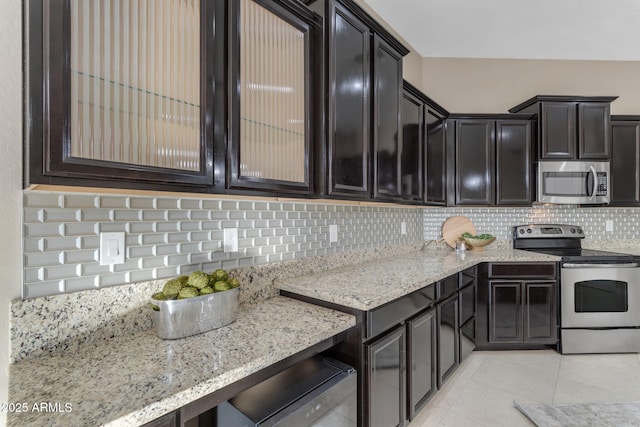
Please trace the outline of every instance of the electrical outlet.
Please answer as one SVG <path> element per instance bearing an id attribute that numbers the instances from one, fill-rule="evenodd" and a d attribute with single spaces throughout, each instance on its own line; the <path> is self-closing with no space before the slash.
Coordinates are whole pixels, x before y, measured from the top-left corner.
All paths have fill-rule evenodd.
<path id="1" fill-rule="evenodd" d="M 614 230 L 614 224 L 613 220 L 606 220 L 605 223 L 605 228 L 607 232 L 613 232 Z"/>
<path id="2" fill-rule="evenodd" d="M 406 226 L 406 222 L 401 222 L 401 235 L 406 235 L 407 233 Z"/>
<path id="3" fill-rule="evenodd" d="M 101 232 L 99 236 L 100 238 L 100 257 L 99 261 L 100 265 L 108 265 L 123 264 L 124 262 L 125 248 L 125 232 Z"/>
<path id="4" fill-rule="evenodd" d="M 223 247 L 225 253 L 232 252 L 238 252 L 238 228 L 229 228 L 224 230 L 224 234 Z"/>
<path id="5" fill-rule="evenodd" d="M 329 241 L 330 243 L 334 243 L 338 241 L 338 228 L 336 224 L 333 224 L 329 225 Z"/>

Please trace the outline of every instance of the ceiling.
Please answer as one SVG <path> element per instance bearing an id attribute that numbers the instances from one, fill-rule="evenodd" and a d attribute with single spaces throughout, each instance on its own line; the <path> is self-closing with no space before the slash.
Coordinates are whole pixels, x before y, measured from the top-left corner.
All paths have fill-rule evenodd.
<path id="1" fill-rule="evenodd" d="M 640 61 L 640 0 L 363 0 L 378 14 L 423 57 L 546 59 Z"/>

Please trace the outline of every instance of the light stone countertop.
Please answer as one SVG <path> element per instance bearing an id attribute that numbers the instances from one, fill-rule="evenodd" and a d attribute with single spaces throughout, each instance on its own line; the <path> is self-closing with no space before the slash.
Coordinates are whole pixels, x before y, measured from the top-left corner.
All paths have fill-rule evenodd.
<path id="1" fill-rule="evenodd" d="M 8 426 L 137 426 L 153 420 L 186 404 L 209 394 L 288 357 L 347 330 L 356 324 L 354 316 L 279 296 L 254 304 L 242 305 L 236 321 L 228 326 L 202 334 L 178 340 L 161 340 L 150 330 L 85 345 L 76 350 L 22 360 L 9 367 L 9 402 L 27 404 L 27 413 L 8 413 Z M 42 402 L 51 404 L 50 409 L 56 412 L 36 412 L 31 409 Z M 68 403 L 71 410 L 65 413 Z"/>
<path id="2" fill-rule="evenodd" d="M 276 280 L 274 284 L 280 290 L 364 311 L 370 310 L 417 290 L 457 272 L 483 262 L 512 262 L 559 261 L 561 257 L 513 249 L 488 248 L 469 250 L 462 253 L 457 253 L 450 249 L 436 249 L 428 248 L 423 250 L 308 275 L 292 278 Z"/>

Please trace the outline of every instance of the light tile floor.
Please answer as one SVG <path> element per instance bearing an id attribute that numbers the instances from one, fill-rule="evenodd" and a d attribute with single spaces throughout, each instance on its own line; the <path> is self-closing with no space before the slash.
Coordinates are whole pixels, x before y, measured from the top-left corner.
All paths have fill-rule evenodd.
<path id="1" fill-rule="evenodd" d="M 408 427 L 529 427 L 533 426 L 513 405 L 514 400 L 523 403 L 575 403 L 640 401 L 640 354 L 584 355 L 561 355 L 552 350 L 514 351 L 473 352 L 413 420 Z"/>

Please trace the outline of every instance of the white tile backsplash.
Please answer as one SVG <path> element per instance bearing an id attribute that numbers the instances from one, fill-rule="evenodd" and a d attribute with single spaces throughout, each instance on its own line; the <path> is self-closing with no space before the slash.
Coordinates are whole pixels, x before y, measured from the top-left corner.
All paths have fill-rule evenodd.
<path id="1" fill-rule="evenodd" d="M 640 208 L 610 208 L 606 207 L 582 208 L 575 206 L 553 205 L 542 205 L 529 208 L 424 208 L 424 240 L 434 240 L 442 237 L 441 228 L 445 220 L 451 216 L 464 215 L 472 221 L 478 233 L 490 233 L 501 239 L 511 239 L 512 227 L 516 225 L 535 223 L 553 223 L 577 225 L 583 227 L 585 234 L 585 240 L 631 240 L 638 239 L 640 234 Z M 614 224 L 614 229 L 611 233 L 605 230 L 605 220 L 612 220 Z"/>
<path id="2" fill-rule="evenodd" d="M 222 200 L 203 198 L 72 193 L 35 191 L 24 191 L 24 297 L 29 298 L 168 278 L 201 269 L 231 268 L 318 256 L 385 246 L 421 242 L 423 234 L 422 208 L 349 205 L 310 201 L 279 202 L 274 201 Z M 99 266 L 99 232 L 126 232 L 126 260 L 123 265 Z M 239 252 L 224 254 L 221 242 L 224 228 L 238 228 Z M 338 243 L 328 243 L 330 224 L 338 224 Z M 407 235 L 400 235 L 400 222 L 407 222 Z"/>
<path id="3" fill-rule="evenodd" d="M 580 208 L 576 206 L 539 206 L 528 208 L 434 208 L 352 205 L 312 201 L 259 201 L 159 196 L 111 195 L 34 191 L 24 191 L 24 297 L 29 298 L 167 278 L 201 269 L 231 268 L 354 251 L 440 239 L 442 223 L 452 215 L 464 215 L 471 219 L 479 233 L 491 233 L 503 240 L 511 239 L 511 228 L 515 225 L 531 223 L 567 223 L 583 226 L 588 241 L 627 240 L 639 239 L 640 208 Z M 99 266 L 99 232 L 126 231 L 126 261 L 123 265 Z M 223 253 L 222 242 L 223 228 L 238 228 L 239 248 L 238 253 Z M 332 223 L 338 225 L 338 242 L 329 244 L 329 227 Z M 407 222 L 407 235 L 401 235 L 400 222 Z M 606 220 L 613 221 L 614 231 L 605 231 Z"/>

